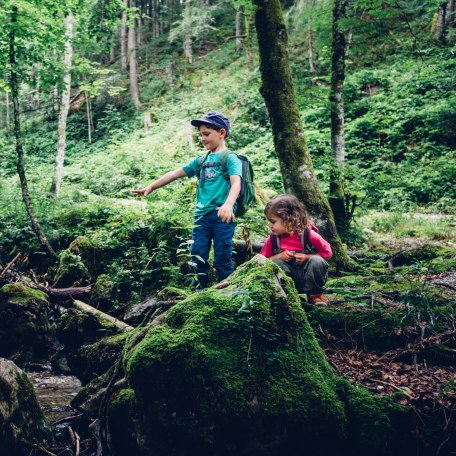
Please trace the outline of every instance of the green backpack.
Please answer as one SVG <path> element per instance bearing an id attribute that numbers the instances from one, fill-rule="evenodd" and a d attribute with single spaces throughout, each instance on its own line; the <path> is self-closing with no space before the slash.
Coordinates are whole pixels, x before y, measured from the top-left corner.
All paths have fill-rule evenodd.
<path id="1" fill-rule="evenodd" d="M 223 175 L 226 180 L 230 180 L 226 163 L 228 155 L 235 154 L 240 160 L 242 165 L 241 188 L 237 201 L 237 206 L 235 216 L 242 216 L 256 201 L 254 179 L 254 172 L 251 164 L 249 160 L 246 156 L 242 155 L 226 150 L 220 157 L 220 162 L 215 163 L 213 162 L 204 163 L 211 152 L 209 152 L 199 159 L 196 174 L 198 178 L 200 188 L 204 188 L 205 174 L 201 172 L 202 168 L 208 167 L 221 166 Z"/>

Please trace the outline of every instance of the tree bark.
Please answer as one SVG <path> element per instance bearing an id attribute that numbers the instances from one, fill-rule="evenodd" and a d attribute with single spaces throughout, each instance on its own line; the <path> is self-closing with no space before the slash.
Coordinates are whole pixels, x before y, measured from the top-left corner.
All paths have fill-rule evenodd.
<path id="1" fill-rule="evenodd" d="M 127 16 L 128 0 L 124 0 L 124 8 L 122 12 L 121 22 L 120 39 L 121 64 L 121 70 L 126 71 L 128 67 L 127 44 L 128 31 L 127 22 Z"/>
<path id="2" fill-rule="evenodd" d="M 11 70 L 11 81 L 13 108 L 14 123 L 16 142 L 16 149 L 18 157 L 17 170 L 20 180 L 22 196 L 27 212 L 32 224 L 33 229 L 38 238 L 40 243 L 51 257 L 56 258 L 56 254 L 49 243 L 41 227 L 37 218 L 29 195 L 27 181 L 25 171 L 24 154 L 22 145 L 18 95 L 18 85 L 16 69 L 15 46 L 15 32 L 17 24 L 18 9 L 16 5 L 12 7 L 11 26 L 9 37 L 9 58 Z"/>
<path id="3" fill-rule="evenodd" d="M 336 225 L 339 230 L 345 230 L 348 225 L 348 213 L 345 207 L 344 174 L 345 154 L 344 131 L 344 89 L 345 69 L 346 41 L 344 32 L 340 26 L 340 21 L 345 18 L 348 0 L 335 0 L 333 8 L 332 31 L 332 61 L 331 90 L 329 98 L 331 113 L 331 148 L 333 161 L 330 176 L 330 191 L 329 200 L 335 220 Z"/>
<path id="4" fill-rule="evenodd" d="M 90 144 L 92 141 L 92 135 L 93 125 L 91 111 L 91 105 L 89 92 L 85 91 L 85 96 L 86 108 L 87 118 L 88 136 L 88 140 Z"/>
<path id="5" fill-rule="evenodd" d="M 239 54 L 241 52 L 243 41 L 242 37 L 243 33 L 244 17 L 244 6 L 241 5 L 239 9 L 236 13 L 236 17 L 235 24 L 236 28 L 235 32 L 236 36 L 236 50 Z"/>
<path id="6" fill-rule="evenodd" d="M 9 130 L 10 128 L 10 108 L 9 93 L 7 90 L 5 93 L 6 117 L 6 129 Z"/>
<path id="7" fill-rule="evenodd" d="M 314 84 L 315 72 L 315 68 L 313 58 L 313 39 L 312 24 L 312 20 L 311 16 L 309 16 L 308 21 L 308 30 L 307 34 L 308 48 L 308 53 L 309 71 L 311 86 L 315 85 Z"/>
<path id="8" fill-rule="evenodd" d="M 452 31 L 454 27 L 455 5 L 455 0 L 449 0 L 447 5 L 446 18 L 447 38 L 448 42 L 450 43 L 454 42 L 454 36 L 452 35 Z"/>
<path id="9" fill-rule="evenodd" d="M 133 17 L 130 22 L 130 26 L 128 32 L 128 52 L 130 84 L 130 92 L 132 99 L 132 101 L 136 109 L 141 109 L 141 104 L 139 98 L 139 93 L 138 78 L 137 69 L 136 46 L 137 46 L 136 39 L 136 29 L 135 25 L 136 19 Z M 135 0 L 130 0 L 130 5 L 133 9 L 135 6 Z"/>
<path id="10" fill-rule="evenodd" d="M 443 43 L 446 41 L 446 16 L 447 6 L 448 2 L 444 1 L 440 3 L 439 9 L 437 15 L 437 20 L 435 26 L 435 38 Z"/>
<path id="11" fill-rule="evenodd" d="M 252 40 L 252 19 L 251 14 L 247 13 L 248 14 L 244 14 L 245 24 L 245 46 L 246 62 L 248 70 L 253 70 L 253 63 Z"/>
<path id="12" fill-rule="evenodd" d="M 325 196 L 319 187 L 308 150 L 298 106 L 288 58 L 288 41 L 286 28 L 279 0 L 253 0 L 257 8 L 255 16 L 260 58 L 260 68 L 262 79 L 261 93 L 265 100 L 271 122 L 274 143 L 284 184 L 285 192 L 293 194 L 305 203 L 316 224 L 320 227 L 324 236 L 331 244 L 333 249 L 335 262 L 338 268 L 349 268 L 349 259 L 337 232 L 330 206 Z"/>
<path id="13" fill-rule="evenodd" d="M 54 178 L 51 189 L 57 199 L 59 195 L 60 189 L 63 178 L 64 159 L 66 150 L 66 126 L 70 103 L 71 79 L 72 53 L 73 18 L 71 10 L 66 17 L 65 26 L 66 32 L 64 64 L 63 88 L 61 98 L 61 103 L 58 126 L 58 138 L 56 160 L 55 165 Z"/>

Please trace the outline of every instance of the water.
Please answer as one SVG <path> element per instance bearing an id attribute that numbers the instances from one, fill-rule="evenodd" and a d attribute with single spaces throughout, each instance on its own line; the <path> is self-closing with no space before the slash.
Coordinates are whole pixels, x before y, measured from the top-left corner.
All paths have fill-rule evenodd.
<path id="1" fill-rule="evenodd" d="M 80 381 L 75 376 L 59 375 L 52 372 L 50 366 L 46 365 L 41 371 L 26 372 L 32 382 L 34 387 L 38 402 L 44 414 L 47 418 L 49 423 L 51 424 L 68 417 L 79 414 L 70 404 L 74 396 L 78 393 L 82 386 Z"/>

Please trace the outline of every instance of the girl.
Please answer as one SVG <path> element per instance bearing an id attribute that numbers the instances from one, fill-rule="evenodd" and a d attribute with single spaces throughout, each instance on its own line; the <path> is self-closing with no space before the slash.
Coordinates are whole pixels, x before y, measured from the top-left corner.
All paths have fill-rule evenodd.
<path id="1" fill-rule="evenodd" d="M 260 253 L 277 264 L 292 278 L 299 293 L 306 293 L 308 302 L 315 305 L 326 305 L 328 301 L 323 295 L 324 285 L 327 279 L 328 265 L 325 260 L 332 256 L 332 251 L 329 243 L 322 238 L 313 222 L 309 220 L 305 206 L 294 195 L 278 195 L 267 203 L 264 212 L 269 222 L 271 233 L 267 239 Z"/>

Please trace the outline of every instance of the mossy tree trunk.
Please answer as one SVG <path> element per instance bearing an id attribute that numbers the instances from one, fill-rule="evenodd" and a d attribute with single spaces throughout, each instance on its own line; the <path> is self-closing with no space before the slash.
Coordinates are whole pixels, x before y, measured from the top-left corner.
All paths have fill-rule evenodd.
<path id="1" fill-rule="evenodd" d="M 16 149 L 18 157 L 17 166 L 17 170 L 20 180 L 22 196 L 24 203 L 34 231 L 37 236 L 40 243 L 48 254 L 55 259 L 56 255 L 48 241 L 42 229 L 35 212 L 29 194 L 25 170 L 24 154 L 22 144 L 19 108 L 18 82 L 16 68 L 15 45 L 15 33 L 18 26 L 18 10 L 17 6 L 13 6 L 12 10 L 11 25 L 9 37 L 9 48 L 10 76 L 12 95 L 14 123 L 16 142 Z"/>
<path id="2" fill-rule="evenodd" d="M 316 178 L 308 148 L 298 107 L 288 56 L 288 37 L 281 7 L 279 0 L 253 0 L 257 8 L 255 17 L 260 57 L 260 68 L 262 76 L 262 85 L 260 90 L 267 106 L 272 127 L 274 143 L 286 192 L 294 194 L 305 203 L 316 224 L 320 227 L 325 238 L 331 243 L 334 254 L 334 259 L 338 268 L 349 269 L 349 259 L 337 232 L 332 212 L 327 199 L 320 188 Z"/>
<path id="3" fill-rule="evenodd" d="M 346 230 L 349 222 L 350 214 L 346 207 L 346 198 L 344 184 L 345 149 L 344 134 L 344 91 L 345 68 L 346 42 L 345 34 L 341 27 L 341 22 L 346 16 L 346 11 L 348 0 L 335 0 L 333 8 L 332 27 L 332 56 L 331 79 L 331 89 L 329 98 L 331 113 L 331 148 L 333 161 L 330 176 L 330 187 L 329 202 L 332 209 L 337 229 L 344 231 Z"/>

